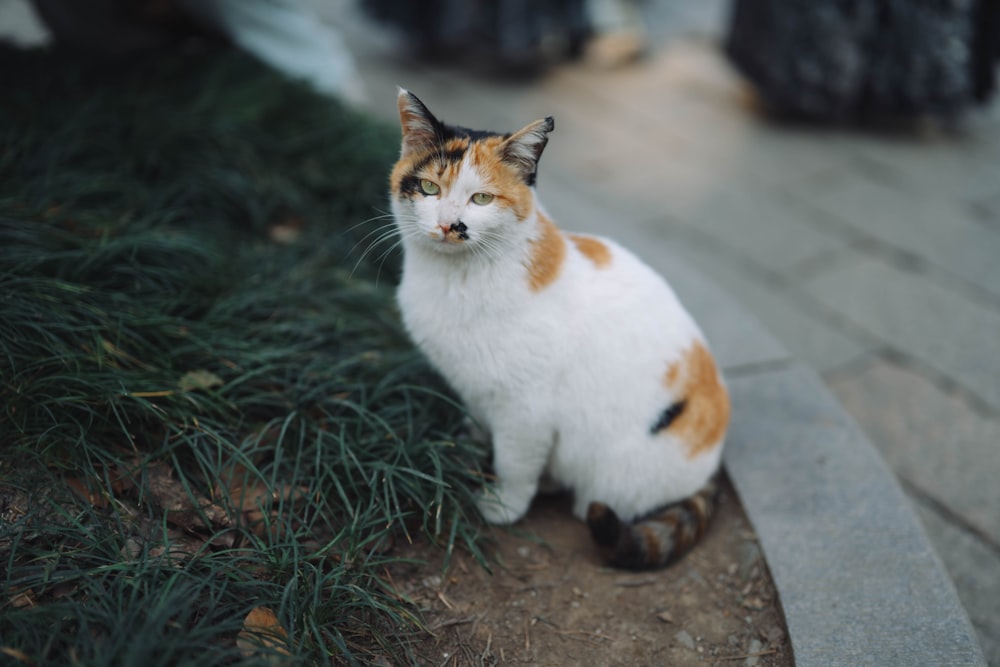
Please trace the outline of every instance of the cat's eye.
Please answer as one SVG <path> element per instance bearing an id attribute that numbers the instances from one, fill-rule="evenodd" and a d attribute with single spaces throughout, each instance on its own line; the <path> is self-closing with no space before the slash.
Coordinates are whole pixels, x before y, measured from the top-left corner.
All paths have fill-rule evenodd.
<path id="1" fill-rule="evenodd" d="M 420 179 L 420 185 L 421 191 L 426 195 L 432 196 L 440 194 L 440 186 L 433 182 L 427 179 Z"/>
<path id="2" fill-rule="evenodd" d="M 479 192 L 472 195 L 471 200 L 475 204 L 480 206 L 484 206 L 488 204 L 493 201 L 495 195 L 487 193 Z"/>

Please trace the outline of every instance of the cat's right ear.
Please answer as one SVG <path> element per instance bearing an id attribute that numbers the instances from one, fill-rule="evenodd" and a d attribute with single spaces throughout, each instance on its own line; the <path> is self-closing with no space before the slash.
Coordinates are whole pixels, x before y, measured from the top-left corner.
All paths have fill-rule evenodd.
<path id="1" fill-rule="evenodd" d="M 441 131 L 441 124 L 418 98 L 408 91 L 399 87 L 397 100 L 402 131 L 402 155 L 406 156 L 410 154 L 430 150 L 439 143 Z"/>

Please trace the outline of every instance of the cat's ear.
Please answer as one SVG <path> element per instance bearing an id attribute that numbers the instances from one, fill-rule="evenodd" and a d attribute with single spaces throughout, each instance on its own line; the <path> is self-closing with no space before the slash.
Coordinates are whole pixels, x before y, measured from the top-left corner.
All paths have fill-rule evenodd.
<path id="1" fill-rule="evenodd" d="M 439 143 L 441 132 L 441 124 L 416 96 L 402 88 L 398 88 L 398 96 L 397 100 L 402 131 L 402 155 L 405 156 L 412 153 L 425 151 L 431 149 Z"/>
<path id="2" fill-rule="evenodd" d="M 550 116 L 532 123 L 510 136 L 501 146 L 501 156 L 504 161 L 518 168 L 528 185 L 534 185 L 538 161 L 548 141 L 548 133 L 554 130 L 554 119 Z"/>

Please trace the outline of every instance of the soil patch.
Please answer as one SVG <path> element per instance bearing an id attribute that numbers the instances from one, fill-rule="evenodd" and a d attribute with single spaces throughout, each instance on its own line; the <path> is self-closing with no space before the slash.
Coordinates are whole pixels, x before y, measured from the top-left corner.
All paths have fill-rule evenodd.
<path id="1" fill-rule="evenodd" d="M 447 570 L 443 570 L 443 556 L 438 548 L 417 544 L 401 549 L 400 556 L 426 561 L 428 565 L 400 564 L 391 573 L 399 590 L 423 610 L 430 632 L 419 640 L 414 651 L 425 665 L 668 665 L 676 667 L 695 665 L 782 667 L 794 665 L 778 597 L 753 532 L 731 486 L 726 483 L 714 523 L 703 541 L 682 561 L 662 571 L 632 573 L 608 568 L 602 561 L 585 525 L 571 516 L 568 496 L 544 496 L 537 499 L 527 518 L 511 529 L 492 529 L 491 575 L 467 553 L 456 553 Z"/>

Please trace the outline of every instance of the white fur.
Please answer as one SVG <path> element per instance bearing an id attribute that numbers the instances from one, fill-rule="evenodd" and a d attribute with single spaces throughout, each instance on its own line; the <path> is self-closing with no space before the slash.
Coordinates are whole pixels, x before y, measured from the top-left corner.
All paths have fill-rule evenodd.
<path id="1" fill-rule="evenodd" d="M 393 198 L 393 210 L 403 239 L 404 263 L 398 298 L 406 328 L 414 341 L 459 394 L 473 416 L 492 434 L 497 482 L 483 496 L 479 505 L 489 522 L 513 522 L 525 514 L 543 472 L 575 493 L 574 513 L 583 519 L 590 501 L 605 502 L 625 521 L 697 492 L 718 467 L 721 446 L 689 459 L 687 445 L 665 432 L 650 434 L 654 422 L 675 399 L 663 384 L 667 368 L 703 336 L 664 280 L 628 251 L 604 238 L 613 258 L 607 266 L 598 267 L 567 238 L 567 256 L 556 279 L 540 290 L 531 290 L 528 271 L 532 241 L 542 231 L 537 212 L 522 221 L 500 205 L 475 206 L 468 197 L 488 186 L 466 162 L 454 188 L 437 197 Z M 468 241 L 450 244 L 438 224 L 460 220 L 468 226 Z"/>

